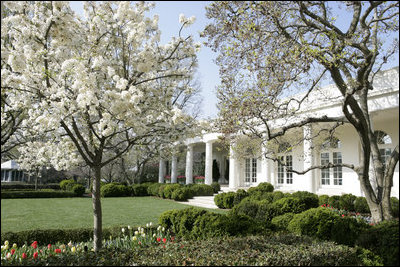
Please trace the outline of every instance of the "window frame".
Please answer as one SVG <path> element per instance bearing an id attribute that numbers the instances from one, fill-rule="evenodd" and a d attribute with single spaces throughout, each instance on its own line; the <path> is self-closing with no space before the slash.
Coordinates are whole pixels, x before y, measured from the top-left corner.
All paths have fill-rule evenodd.
<path id="1" fill-rule="evenodd" d="M 330 163 L 334 164 L 343 162 L 343 157 L 342 144 L 341 140 L 335 137 L 325 139 L 323 143 L 322 143 L 318 152 L 318 159 L 320 164 L 323 165 Z M 334 167 L 330 168 L 320 169 L 319 174 L 320 175 L 319 179 L 319 183 L 321 187 L 339 187 L 343 186 L 343 167 Z M 332 141 L 336 141 L 333 145 Z M 324 154 L 324 157 L 321 156 Z M 337 156 L 340 155 L 340 157 Z"/>

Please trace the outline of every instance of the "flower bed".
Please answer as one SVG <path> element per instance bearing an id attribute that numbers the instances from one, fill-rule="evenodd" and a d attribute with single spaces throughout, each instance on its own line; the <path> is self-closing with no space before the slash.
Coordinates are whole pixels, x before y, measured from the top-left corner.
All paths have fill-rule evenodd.
<path id="1" fill-rule="evenodd" d="M 177 182 L 180 184 L 185 184 L 186 182 L 186 177 L 182 175 L 178 176 L 177 177 Z"/>
<path id="2" fill-rule="evenodd" d="M 194 178 L 194 182 L 197 184 L 204 184 L 205 180 L 205 177 L 203 176 L 195 176 Z"/>
<path id="3" fill-rule="evenodd" d="M 171 183 L 171 176 L 170 175 L 166 175 L 165 177 L 164 175 L 164 179 L 165 183 Z"/>
<path id="4" fill-rule="evenodd" d="M 23 246 L 19 247 L 15 242 L 12 246 L 7 239 L 1 247 L 1 255 L 2 265 L 45 265 L 44 263 L 50 258 L 55 258 L 62 255 L 71 255 L 69 256 L 79 255 L 90 251 L 94 251 L 92 239 L 86 242 L 75 243 L 70 241 L 68 244 L 60 243 L 44 245 L 39 245 L 37 241 L 32 242 L 29 246 L 26 242 Z M 143 246 L 161 245 L 165 247 L 165 244 L 174 240 L 174 237 L 170 235 L 169 231 L 160 225 L 155 229 L 150 221 L 145 227 L 139 227 L 135 230 L 129 226 L 126 228 L 121 228 L 122 236 L 117 238 L 110 237 L 103 240 L 103 249 L 108 249 L 112 250 L 117 249 L 132 249 Z"/>

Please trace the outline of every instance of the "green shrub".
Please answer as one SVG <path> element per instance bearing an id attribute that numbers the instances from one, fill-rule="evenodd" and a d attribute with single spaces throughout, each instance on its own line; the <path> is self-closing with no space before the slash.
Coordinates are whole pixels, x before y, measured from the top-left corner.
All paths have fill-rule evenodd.
<path id="1" fill-rule="evenodd" d="M 191 189 L 192 188 L 186 187 L 180 187 L 172 192 L 171 198 L 175 200 L 176 201 L 185 201 L 188 199 L 193 197 L 193 193 Z"/>
<path id="2" fill-rule="evenodd" d="M 211 185 L 212 189 L 213 187 L 213 192 L 216 193 L 218 193 L 219 192 L 221 188 L 219 183 L 217 182 L 213 182 Z"/>
<path id="3" fill-rule="evenodd" d="M 60 182 L 60 186 L 61 190 L 67 191 L 71 191 L 73 186 L 77 183 L 72 179 L 67 179 L 69 180 L 63 180 Z"/>
<path id="4" fill-rule="evenodd" d="M 25 191 L 19 191 L 13 190 L 1 191 L 1 198 L 4 199 L 25 198 L 57 198 L 74 197 L 76 196 L 74 192 L 68 191 L 49 191 L 52 189 L 47 189 L 47 191 L 31 191 L 33 190 Z"/>
<path id="5" fill-rule="evenodd" d="M 339 209 L 341 209 L 340 204 L 340 196 L 336 195 L 332 195 L 334 196 L 330 196 L 328 200 L 328 204 L 332 207 Z"/>
<path id="6" fill-rule="evenodd" d="M 226 194 L 225 191 L 224 193 L 220 193 L 214 197 L 214 202 L 217 207 L 222 209 L 226 208 L 224 206 L 223 199 L 224 201 L 224 194 Z"/>
<path id="7" fill-rule="evenodd" d="M 79 197 L 83 196 L 83 195 L 85 192 L 85 187 L 83 185 L 79 184 L 75 184 L 72 188 L 72 192 L 76 194 L 75 195 Z"/>
<path id="8" fill-rule="evenodd" d="M 275 210 L 275 216 L 284 214 L 289 212 L 296 213 L 300 213 L 308 209 L 305 203 L 301 202 L 303 201 L 298 198 L 290 197 L 286 197 L 276 201 L 271 204 L 273 209 Z"/>
<path id="9" fill-rule="evenodd" d="M 204 184 L 194 184 L 190 186 L 194 194 L 194 196 L 212 196 L 214 195 L 214 191 L 212 186 Z"/>
<path id="10" fill-rule="evenodd" d="M 319 206 L 321 206 L 325 204 L 328 204 L 329 196 L 330 195 L 320 195 L 318 196 L 319 202 Z"/>
<path id="11" fill-rule="evenodd" d="M 3 245 L 7 239 L 9 242 L 16 243 L 20 248 L 26 241 L 29 246 L 33 241 L 37 241 L 40 245 L 53 244 L 57 242 L 61 242 L 66 244 L 71 241 L 74 242 L 82 242 L 87 241 L 93 237 L 93 228 L 78 228 L 74 229 L 56 229 L 34 230 L 30 230 L 15 232 L 9 232 L 1 233 L 1 241 Z M 117 237 L 121 235 L 121 227 L 119 226 L 113 227 L 103 228 L 103 237 L 107 238 L 110 236 Z"/>
<path id="12" fill-rule="evenodd" d="M 182 187 L 182 185 L 178 184 L 170 184 L 166 185 L 163 189 L 163 197 L 166 198 L 167 198 L 171 199 L 172 197 L 172 193 L 177 189 Z"/>
<path id="13" fill-rule="evenodd" d="M 9 182 L 11 183 L 6 182 L 8 183 L 1 183 L 1 190 L 24 190 L 22 191 L 29 190 L 33 190 L 35 189 L 35 185 L 34 184 L 20 183 L 19 182 L 17 183 Z M 61 190 L 60 185 L 60 183 L 49 183 L 47 184 L 37 184 L 37 188 L 38 190 L 42 189 L 46 189 Z"/>
<path id="14" fill-rule="evenodd" d="M 356 244 L 369 250 L 380 256 L 383 260 L 385 266 L 399 266 L 399 220 L 392 220 L 390 221 L 384 221 L 371 227 L 366 229 L 362 232 L 357 240 Z"/>
<path id="15" fill-rule="evenodd" d="M 120 184 L 116 183 L 111 183 L 101 186 L 100 190 L 102 198 L 103 197 L 123 197 L 128 196 L 130 195 L 129 188 L 125 185 Z"/>
<path id="16" fill-rule="evenodd" d="M 235 193 L 233 203 L 234 206 L 238 204 L 245 198 L 249 196 L 249 194 L 246 190 L 240 189 L 238 189 Z"/>
<path id="17" fill-rule="evenodd" d="M 236 193 L 234 192 L 226 192 L 223 197 L 223 205 L 225 209 L 229 209 L 233 208 L 234 204 L 234 201 Z"/>
<path id="18" fill-rule="evenodd" d="M 149 185 L 141 184 L 135 184 L 131 186 L 132 197 L 133 196 L 148 196 L 148 189 Z"/>
<path id="19" fill-rule="evenodd" d="M 255 187 L 250 187 L 247 192 L 251 195 L 255 192 L 259 191 L 262 192 L 273 192 L 274 188 L 272 184 L 266 182 L 262 182 Z"/>
<path id="20" fill-rule="evenodd" d="M 391 197 L 390 202 L 391 200 L 391 205 L 392 213 L 395 218 L 399 218 L 399 199 L 395 197 Z"/>
<path id="21" fill-rule="evenodd" d="M 318 195 L 315 194 L 310 192 L 304 191 L 298 191 L 290 195 L 293 197 L 299 199 L 301 203 L 302 203 L 305 205 L 305 209 L 315 208 L 319 206 L 319 200 Z"/>
<path id="22" fill-rule="evenodd" d="M 158 191 L 157 196 L 163 198 L 165 198 L 164 194 L 164 190 L 167 185 L 170 185 L 168 184 L 162 184 L 158 187 Z"/>
<path id="23" fill-rule="evenodd" d="M 354 244 L 358 236 L 365 226 L 367 225 L 364 223 L 357 222 L 357 220 L 351 217 L 340 217 L 338 214 L 327 208 L 320 207 L 318 208 L 314 208 L 295 215 L 288 225 L 288 230 L 297 234 L 312 236 L 324 240 L 329 240 L 337 242 L 341 244 L 352 245 Z"/>
<path id="24" fill-rule="evenodd" d="M 262 200 L 258 202 L 258 208 L 256 218 L 255 216 L 256 221 L 260 222 L 264 227 L 269 228 L 270 226 L 271 219 L 278 215 L 280 215 L 280 211 L 276 208 L 280 206 L 278 205 L 276 206 L 271 203 L 267 200 Z"/>
<path id="25" fill-rule="evenodd" d="M 362 213 L 370 213 L 370 210 L 367 202 L 365 197 L 357 197 L 354 202 L 354 204 L 355 212 Z"/>
<path id="26" fill-rule="evenodd" d="M 288 225 L 293 218 L 295 214 L 293 213 L 285 213 L 287 214 L 280 215 L 273 218 L 272 217 L 271 224 L 273 226 L 274 230 L 287 230 Z"/>
<path id="27" fill-rule="evenodd" d="M 357 196 L 350 194 L 344 194 L 340 196 L 339 203 L 340 209 L 343 209 L 349 211 L 355 211 L 354 203 L 357 198 Z"/>
<path id="28" fill-rule="evenodd" d="M 166 184 L 159 183 L 155 183 L 150 185 L 149 185 L 147 189 L 148 194 L 152 196 L 158 196 L 159 187 L 163 185 L 164 185 Z"/>
<path id="29" fill-rule="evenodd" d="M 187 238 L 185 239 L 190 239 L 192 235 L 191 231 L 197 218 L 207 212 L 206 210 L 193 207 L 180 210 L 175 210 L 167 211 L 161 214 L 159 218 L 159 224 L 170 230 L 178 237 Z"/>
<path id="30" fill-rule="evenodd" d="M 192 230 L 190 235 L 190 239 L 194 240 L 205 239 L 214 237 L 223 236 L 228 234 L 225 226 L 226 220 L 223 219 L 227 216 L 225 215 L 211 212 L 207 212 L 197 217 L 194 222 Z"/>
<path id="31" fill-rule="evenodd" d="M 239 204 L 234 206 L 230 213 L 234 214 L 245 215 L 250 216 L 248 217 L 256 218 L 258 211 L 260 204 L 259 206 L 259 201 L 255 201 L 250 199 L 246 199 L 242 201 Z"/>

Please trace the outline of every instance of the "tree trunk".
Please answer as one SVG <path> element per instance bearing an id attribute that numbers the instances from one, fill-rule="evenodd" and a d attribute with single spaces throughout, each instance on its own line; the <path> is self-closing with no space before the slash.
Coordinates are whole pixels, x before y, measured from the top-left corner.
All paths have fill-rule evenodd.
<path id="1" fill-rule="evenodd" d="M 102 246 L 102 212 L 100 196 L 100 191 L 101 171 L 101 167 L 97 166 L 93 168 L 95 176 L 93 180 L 92 201 L 93 205 L 94 223 L 94 251 L 97 252 Z"/>

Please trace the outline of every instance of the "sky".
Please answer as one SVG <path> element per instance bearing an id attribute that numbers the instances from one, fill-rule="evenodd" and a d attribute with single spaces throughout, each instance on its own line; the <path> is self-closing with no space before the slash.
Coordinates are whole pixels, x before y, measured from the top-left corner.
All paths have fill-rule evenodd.
<path id="1" fill-rule="evenodd" d="M 170 40 L 172 36 L 177 36 L 181 25 L 179 22 L 179 16 L 182 12 L 187 17 L 196 16 L 196 21 L 189 28 L 185 28 L 182 32 L 184 36 L 191 34 L 196 42 L 202 43 L 207 40 L 200 37 L 200 33 L 210 21 L 205 16 L 206 11 L 205 7 L 209 5 L 212 1 L 155 1 L 155 8 L 151 10 L 148 14 L 151 18 L 155 14 L 159 14 L 159 27 L 161 31 L 161 44 L 165 44 Z M 203 99 L 199 119 L 214 119 L 218 115 L 216 91 L 216 87 L 220 84 L 219 67 L 213 62 L 218 55 L 209 48 L 203 45 L 198 55 L 198 60 L 199 66 L 197 75 L 199 78 L 201 89 L 201 94 Z M 346 30 L 350 22 L 351 17 L 347 16 L 345 10 L 341 9 L 334 12 L 339 15 L 338 20 Z M 83 16 L 82 1 L 70 1 L 71 7 L 74 11 Z M 397 52 L 394 60 L 383 69 L 394 67 L 399 65 L 399 55 Z M 335 9 L 335 4 L 332 4 L 332 8 Z"/>
<path id="2" fill-rule="evenodd" d="M 185 36 L 191 34 L 196 42 L 204 43 L 205 38 L 200 38 L 200 33 L 208 23 L 205 14 L 205 7 L 212 2 L 204 1 L 155 1 L 155 8 L 151 10 L 148 14 L 151 18 L 155 14 L 159 14 L 159 27 L 161 31 L 161 44 L 165 44 L 170 40 L 172 36 L 178 36 L 179 30 L 181 25 L 179 22 L 179 16 L 182 12 L 187 17 L 196 16 L 196 21 L 189 27 L 184 29 L 181 33 Z M 201 109 L 200 119 L 212 119 L 217 117 L 218 111 L 216 105 L 217 101 L 216 94 L 216 87 L 220 82 L 218 66 L 213 61 L 217 55 L 209 48 L 203 45 L 198 55 L 198 64 L 199 66 L 197 76 L 198 76 L 201 88 L 201 94 L 203 99 Z M 70 1 L 71 7 L 74 11 L 83 16 L 83 6 L 81 1 Z"/>

